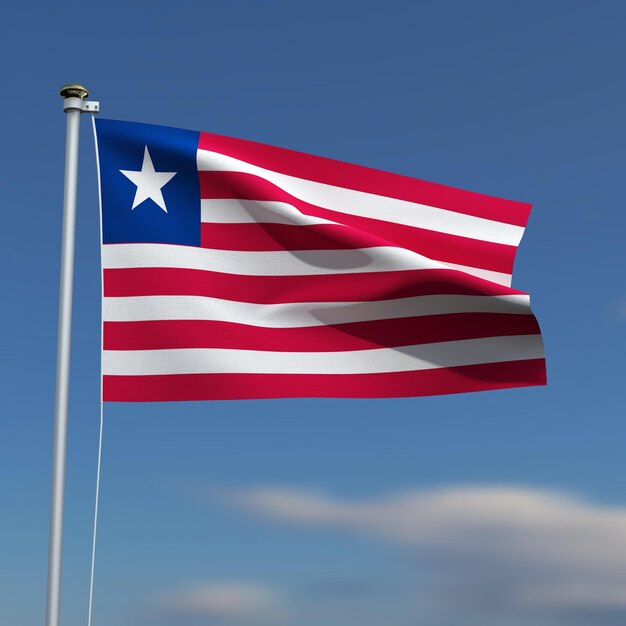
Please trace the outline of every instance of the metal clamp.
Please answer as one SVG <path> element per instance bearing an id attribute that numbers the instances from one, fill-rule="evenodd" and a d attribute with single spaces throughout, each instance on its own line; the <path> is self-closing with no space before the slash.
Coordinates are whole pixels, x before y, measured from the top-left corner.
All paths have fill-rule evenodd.
<path id="1" fill-rule="evenodd" d="M 79 98 L 75 97 L 64 98 L 63 106 L 63 110 L 66 111 L 72 109 L 77 109 L 81 111 L 87 113 L 99 113 L 99 102 L 95 101 L 91 101 L 83 100 Z"/>

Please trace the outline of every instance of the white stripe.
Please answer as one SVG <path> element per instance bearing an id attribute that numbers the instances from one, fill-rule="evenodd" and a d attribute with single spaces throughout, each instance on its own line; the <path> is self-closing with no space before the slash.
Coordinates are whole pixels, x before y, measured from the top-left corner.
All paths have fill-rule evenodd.
<path id="1" fill-rule="evenodd" d="M 304 214 L 291 204 L 271 201 L 257 201 L 237 199 L 201 199 L 201 222 L 206 223 L 271 223 L 276 224 L 299 225 L 335 224 L 336 222 Z"/>
<path id="2" fill-rule="evenodd" d="M 512 279 L 512 275 L 510 274 L 480 268 L 476 268 L 463 265 L 446 262 L 440 262 L 441 266 L 451 269 L 461 271 L 479 278 L 495 283 L 509 287 L 511 286 Z"/>
<path id="3" fill-rule="evenodd" d="M 510 275 L 435 261 L 407 249 L 389 246 L 341 250 L 263 251 L 241 251 L 221 250 L 175 245 L 142 243 L 138 244 L 107 244 L 103 246 L 102 259 L 104 269 L 151 267 L 168 267 L 203 270 L 242 275 L 263 276 L 287 276 L 318 275 L 429 269 L 460 269 L 464 272 L 503 284 L 510 280 Z"/>
<path id="4" fill-rule="evenodd" d="M 406 249 L 385 246 L 357 249 L 331 250 L 277 251 L 235 251 L 163 244 L 143 244 L 108 244 L 104 246 L 103 257 L 104 268 L 165 267 L 174 267 L 205 270 L 244 275 L 267 276 L 288 276 L 394 271 L 398 270 L 442 268 L 443 264 Z"/>
<path id="5" fill-rule="evenodd" d="M 367 302 L 339 302 L 260 304 L 241 302 L 198 296 L 153 296 L 105 297 L 103 304 L 103 317 L 105 321 L 201 320 L 224 321 L 268 328 L 293 328 L 431 315 L 473 312 L 487 313 L 530 314 L 530 299 L 526 294 L 499 296 L 478 296 L 436 295 Z"/>
<path id="6" fill-rule="evenodd" d="M 215 152 L 198 149 L 197 154 L 197 166 L 199 171 L 224 171 L 248 173 L 264 178 L 299 199 L 323 208 L 352 215 L 381 220 L 474 239 L 514 246 L 518 246 L 524 231 L 523 227 L 518 226 L 407 201 L 326 184 L 299 178 L 265 169 L 239 159 Z"/>
<path id="7" fill-rule="evenodd" d="M 362 374 L 435 369 L 468 365 L 540 358 L 544 356 L 542 343 L 540 335 L 524 335 L 463 340 L 394 348 L 382 348 L 369 350 L 334 352 L 279 352 L 224 349 L 175 349 L 136 351 L 103 351 L 103 374 L 125 376 L 146 375 L 220 373 L 324 374 Z"/>

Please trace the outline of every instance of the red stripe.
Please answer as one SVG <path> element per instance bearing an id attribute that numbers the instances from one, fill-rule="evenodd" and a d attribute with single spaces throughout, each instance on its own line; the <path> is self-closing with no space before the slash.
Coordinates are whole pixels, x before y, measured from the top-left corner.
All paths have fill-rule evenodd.
<path id="1" fill-rule="evenodd" d="M 295 352 L 327 352 L 374 349 L 498 336 L 540 334 L 538 325 L 533 315 L 516 315 L 480 313 L 463 313 L 350 323 L 312 327 L 292 328 L 267 328 L 227 322 L 202 320 L 170 320 L 127 322 L 104 322 L 104 350 L 149 350 L 191 348 L 217 348 Z"/>
<path id="2" fill-rule="evenodd" d="M 104 297 L 113 297 L 163 295 L 204 296 L 236 301 L 264 304 L 303 302 L 356 302 L 393 299 L 426 295 L 515 295 L 523 292 L 487 281 L 453 270 L 410 270 L 393 272 L 291 276 L 252 276 L 179 268 L 120 268 L 104 270 Z"/>
<path id="3" fill-rule="evenodd" d="M 277 374 L 203 374 L 136 376 L 103 376 L 103 400 L 123 402 L 247 399 L 300 397 L 370 398 L 385 397 L 423 396 L 488 390 L 546 384 L 545 359 L 528 360 L 420 371 L 373 374 L 329 375 Z"/>
<path id="4" fill-rule="evenodd" d="M 267 251 L 292 250 L 307 250 L 350 249 L 380 245 L 380 243 L 370 243 L 364 246 L 354 241 L 354 230 L 342 225 L 326 224 L 304 226 L 266 223 L 245 223 L 237 224 L 201 223 L 201 247 L 226 250 Z"/>
<path id="5" fill-rule="evenodd" d="M 200 172 L 201 198 L 206 199 L 224 199 L 228 198 L 263 201 L 278 201 L 290 203 L 304 214 L 322 218 L 351 228 L 344 231 L 334 231 L 339 240 L 356 248 L 380 245 L 393 245 L 411 250 L 435 260 L 465 265 L 510 274 L 512 270 L 516 247 L 468 238 L 386 221 L 351 215 L 322 208 L 299 199 L 266 180 L 254 175 L 229 172 Z M 255 235 L 269 224 L 242 225 L 241 235 L 235 235 L 233 225 L 211 223 L 203 226 L 203 246 L 223 249 L 256 250 Z M 289 239 L 283 239 L 283 249 L 304 249 L 290 246 Z M 211 245 L 204 243 L 205 233 L 211 233 Z M 223 232 L 225 243 L 219 238 Z M 291 228 L 313 228 L 292 226 Z"/>
<path id="6" fill-rule="evenodd" d="M 526 225 L 531 205 L 459 189 L 388 172 L 249 141 L 200 132 L 199 149 L 222 153 L 270 170 L 305 179 L 441 208 L 461 213 L 522 226 Z"/>

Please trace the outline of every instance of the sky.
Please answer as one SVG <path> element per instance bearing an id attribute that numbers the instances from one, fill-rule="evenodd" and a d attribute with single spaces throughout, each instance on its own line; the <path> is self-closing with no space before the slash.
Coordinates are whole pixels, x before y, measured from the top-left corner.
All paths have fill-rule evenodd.
<path id="1" fill-rule="evenodd" d="M 625 213 L 624 3 L 607 1 L 274 2 L 113 2 L 11 3 L 1 11 L 0 48 L 3 69 L 0 273 L 4 287 L 0 373 L 0 623 L 21 626 L 41 625 L 45 609 L 65 122 L 58 90 L 65 82 L 84 82 L 106 117 L 188 128 L 244 138 L 391 171 L 478 192 L 532 203 L 534 208 L 517 256 L 513 287 L 529 292 L 543 332 L 548 362 L 548 386 L 439 397 L 383 400 L 294 400 L 106 405 L 93 625 L 126 626 L 374 626 L 513 626 L 612 625 L 626 622 L 626 498 L 624 352 L 626 346 Z M 99 417 L 100 272 L 96 166 L 90 123 L 82 116 L 63 570 L 62 625 L 86 624 Z"/>

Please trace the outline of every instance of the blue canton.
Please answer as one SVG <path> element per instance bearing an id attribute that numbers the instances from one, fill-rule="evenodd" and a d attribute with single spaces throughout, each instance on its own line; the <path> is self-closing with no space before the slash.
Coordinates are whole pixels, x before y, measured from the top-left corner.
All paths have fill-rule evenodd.
<path id="1" fill-rule="evenodd" d="M 103 243 L 158 243 L 200 246 L 200 198 L 196 156 L 199 139 L 199 132 L 160 126 L 102 119 L 96 119 L 102 195 L 102 217 Z M 156 172 L 173 172 L 177 173 L 160 189 L 168 210 L 164 210 L 149 197 L 133 208 L 137 186 L 122 171 L 141 171 L 146 149 L 147 148 Z"/>

